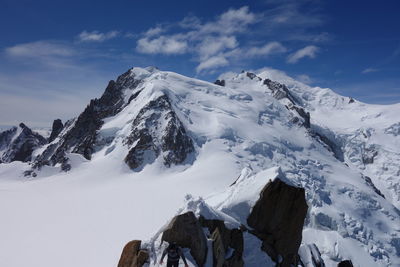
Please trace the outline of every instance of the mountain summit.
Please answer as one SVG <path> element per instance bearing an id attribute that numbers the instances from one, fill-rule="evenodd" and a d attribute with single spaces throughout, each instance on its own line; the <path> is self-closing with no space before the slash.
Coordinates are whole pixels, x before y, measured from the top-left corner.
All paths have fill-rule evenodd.
<path id="1" fill-rule="evenodd" d="M 400 262 L 400 171 L 398 163 L 400 159 L 400 123 L 398 119 L 400 104 L 383 106 L 362 103 L 349 97 L 343 97 L 326 88 L 312 87 L 299 82 L 276 70 L 268 69 L 252 72 L 222 74 L 214 84 L 154 68 L 133 68 L 109 83 L 100 99 L 93 99 L 79 116 L 64 123 L 55 120 L 51 137 L 46 141 L 38 137 L 30 157 L 23 158 L 29 163 L 10 162 L 21 159 L 6 160 L 7 164 L 0 164 L 0 177 L 11 174 L 17 177 L 22 171 L 27 176 L 35 176 L 35 188 L 42 190 L 62 190 L 61 196 L 52 194 L 51 199 L 67 210 L 70 206 L 64 198 L 72 192 L 82 214 L 81 219 L 88 223 L 97 220 L 109 220 L 110 216 L 123 220 L 122 226 L 118 220 L 99 226 L 98 231 L 115 227 L 120 231 L 112 239 L 113 244 L 125 243 L 124 235 L 147 239 L 175 213 L 186 193 L 203 197 L 198 202 L 188 197 L 182 209 L 203 216 L 199 209 L 204 206 L 237 224 L 247 225 L 246 219 L 263 187 L 280 172 L 287 184 L 304 188 L 308 209 L 302 234 L 302 250 L 318 252 L 328 267 L 342 260 L 351 259 L 355 266 L 397 266 Z M 16 128 L 0 134 L 1 158 L 9 158 L 10 146 Z M 244 266 L 265 266 L 246 256 Z M 34 206 L 41 213 L 50 204 Z M 99 211 L 91 217 L 83 214 L 92 209 Z M 25 186 L 21 190 L 28 195 L 34 191 Z M 116 250 L 112 252 L 114 259 L 120 252 Z M 94 240 L 86 240 L 88 244 L 99 242 Z M 96 203 L 84 205 L 94 199 Z M 107 206 L 108 213 L 101 209 Z M 75 263 L 69 266 L 84 266 Z M 113 260 L 105 259 L 110 265 Z"/>

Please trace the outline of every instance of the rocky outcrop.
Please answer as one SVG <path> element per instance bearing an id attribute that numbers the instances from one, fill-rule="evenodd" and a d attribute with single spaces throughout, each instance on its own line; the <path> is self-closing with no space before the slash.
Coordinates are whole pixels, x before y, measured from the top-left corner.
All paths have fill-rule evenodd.
<path id="1" fill-rule="evenodd" d="M 246 76 L 252 80 L 254 79 L 258 79 L 259 81 L 263 80 L 255 74 L 251 72 L 246 72 Z"/>
<path id="2" fill-rule="evenodd" d="M 374 192 L 384 198 L 385 198 L 384 194 L 378 189 L 372 181 L 372 179 L 370 177 L 362 175 L 362 177 L 365 181 L 367 185 L 371 187 L 374 191 Z"/>
<path id="3" fill-rule="evenodd" d="M 19 123 L 20 130 L 19 134 L 16 126 L 11 129 L 0 134 L 0 145 L 4 151 L 2 154 L 1 161 L 6 162 L 19 161 L 26 162 L 31 160 L 33 151 L 43 145 L 47 143 L 45 138 L 39 134 L 33 131 L 23 123 Z"/>
<path id="4" fill-rule="evenodd" d="M 217 79 L 214 83 L 215 84 L 221 86 L 225 86 L 225 80 L 222 79 L 222 80 Z"/>
<path id="5" fill-rule="evenodd" d="M 228 229 L 223 221 L 214 219 L 212 220 L 205 219 L 204 217 L 200 216 L 199 221 L 202 227 L 208 228 L 209 232 L 213 241 L 212 245 L 213 251 L 213 267 L 241 267 L 245 265 L 242 258 L 244 246 L 243 235 L 242 229 Z M 226 256 L 229 250 L 233 250 L 231 254 L 227 259 Z"/>
<path id="6" fill-rule="evenodd" d="M 301 123 L 300 124 L 306 128 L 309 129 L 311 125 L 310 120 L 310 113 L 305 111 L 303 108 L 296 105 L 290 105 L 287 107 L 291 110 L 294 110 L 302 119 Z M 295 118 L 297 118 L 296 116 Z"/>
<path id="7" fill-rule="evenodd" d="M 337 266 L 340 267 L 353 267 L 353 265 L 351 261 L 349 260 L 343 260 L 345 261 L 341 261 L 340 264 L 339 262 Z"/>
<path id="8" fill-rule="evenodd" d="M 299 251 L 300 261 L 300 265 L 304 267 L 325 267 L 325 265 L 324 261 L 321 256 L 321 254 L 318 248 L 315 244 L 302 244 L 300 247 Z"/>
<path id="9" fill-rule="evenodd" d="M 369 164 L 373 164 L 374 162 L 375 157 L 378 155 L 378 152 L 374 145 L 372 145 L 368 147 L 365 147 L 363 152 L 362 153 L 362 162 L 364 165 Z"/>
<path id="10" fill-rule="evenodd" d="M 285 267 L 297 263 L 298 251 L 302 237 L 302 230 L 308 207 L 305 198 L 305 193 L 304 189 L 289 185 L 281 180 L 280 178 L 276 178 L 274 181 L 270 181 L 263 189 L 247 220 L 248 225 L 253 228 L 253 233 L 263 241 L 262 248 L 275 262 L 281 262 L 281 266 Z"/>
<path id="11" fill-rule="evenodd" d="M 64 126 L 61 120 L 62 119 L 57 119 L 53 121 L 52 130 L 49 138 L 48 141 L 50 143 L 56 139 L 62 130 Z"/>
<path id="12" fill-rule="evenodd" d="M 142 108 L 132 124 L 132 132 L 125 140 L 125 144 L 129 147 L 129 151 L 125 161 L 131 169 L 141 170 L 145 164 L 153 162 L 162 153 L 164 164 L 169 167 L 173 164 L 179 164 L 184 162 L 190 153 L 194 152 L 194 148 L 192 140 L 188 135 L 182 123 L 179 119 L 174 111 L 168 98 L 165 94 L 149 102 L 146 106 Z"/>
<path id="13" fill-rule="evenodd" d="M 278 100 L 280 100 L 286 98 L 293 104 L 295 105 L 296 103 L 295 99 L 286 86 L 277 82 L 273 81 L 269 79 L 265 79 L 263 83 L 265 85 L 272 91 L 272 96 Z"/>
<path id="14" fill-rule="evenodd" d="M 148 261 L 149 257 L 147 250 L 141 249 L 141 241 L 139 240 L 134 240 L 129 242 L 125 245 L 125 246 L 122 252 L 118 265 L 118 267 L 141 267 Z"/>
<path id="15" fill-rule="evenodd" d="M 14 126 L 12 128 L 2 132 L 0 132 L 0 151 L 6 150 L 10 144 L 14 135 L 18 132 L 17 131 L 18 128 Z"/>
<path id="16" fill-rule="evenodd" d="M 169 225 L 167 226 L 162 235 L 162 241 L 171 242 L 176 242 L 176 244 L 182 247 L 189 248 L 191 254 L 193 258 L 196 262 L 198 266 L 203 267 L 206 259 L 207 251 L 207 241 L 203 231 L 199 222 L 193 212 L 188 212 L 177 216 L 173 218 Z"/>

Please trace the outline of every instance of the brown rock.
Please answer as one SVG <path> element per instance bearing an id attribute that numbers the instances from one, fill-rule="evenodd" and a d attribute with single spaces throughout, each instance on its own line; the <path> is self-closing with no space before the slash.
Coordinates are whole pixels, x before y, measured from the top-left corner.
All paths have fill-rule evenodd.
<path id="1" fill-rule="evenodd" d="M 305 198 L 305 193 L 304 189 L 289 185 L 278 178 L 273 181 L 268 183 L 261 192 L 260 197 L 254 206 L 247 220 L 248 225 L 254 229 L 254 234 L 258 236 L 263 241 L 262 248 L 276 262 L 280 261 L 280 255 L 282 258 L 281 266 L 285 267 L 291 264 L 296 264 L 298 252 L 302 237 L 302 232 L 304 221 L 308 207 Z"/>
<path id="2" fill-rule="evenodd" d="M 163 233 L 162 237 L 162 241 L 173 242 L 182 247 L 190 248 L 190 252 L 193 258 L 196 262 L 198 266 L 203 266 L 205 262 L 207 253 L 207 243 L 206 238 L 199 222 L 195 216 L 193 212 L 188 212 L 174 217 Z"/>
<path id="3" fill-rule="evenodd" d="M 118 267 L 142 267 L 147 260 L 148 260 L 149 256 L 148 252 L 145 250 L 140 250 L 141 242 L 140 240 L 134 240 L 129 242 L 125 245 L 118 264 Z"/>
<path id="4" fill-rule="evenodd" d="M 213 241 L 212 245 L 213 247 L 213 267 L 241 267 L 245 264 L 242 259 L 244 244 L 243 237 L 243 233 L 241 229 L 229 229 L 225 226 L 224 221 L 220 220 L 212 219 L 205 219 L 204 217 L 200 216 L 199 220 L 201 225 L 208 228 L 209 232 L 212 233 L 211 237 Z M 234 249 L 232 254 L 227 260 L 226 258 L 229 248 Z"/>

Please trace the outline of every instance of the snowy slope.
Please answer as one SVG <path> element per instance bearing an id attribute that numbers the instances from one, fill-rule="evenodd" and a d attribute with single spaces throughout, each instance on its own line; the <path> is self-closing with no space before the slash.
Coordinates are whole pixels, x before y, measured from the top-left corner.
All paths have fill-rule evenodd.
<path id="1" fill-rule="evenodd" d="M 386 105 L 376 105 L 366 104 L 347 97 L 340 96 L 327 88 L 311 87 L 294 80 L 283 73 L 275 70 L 267 69 L 257 74 L 263 78 L 268 78 L 285 84 L 297 96 L 299 101 L 311 114 L 311 118 L 314 128 L 330 137 L 340 146 L 343 153 L 345 162 L 351 167 L 361 172 L 366 176 L 370 177 L 375 185 L 392 204 L 400 209 L 400 167 L 398 163 L 400 159 L 400 104 Z"/>
<path id="2" fill-rule="evenodd" d="M 273 70 L 262 70 L 253 76 L 246 73 L 221 75 L 227 84 L 221 86 L 152 68 L 133 68 L 126 74 L 118 104 L 120 108 L 101 119 L 90 159 L 61 143 L 79 120 L 74 119 L 52 143 L 65 149 L 65 156 L 71 166 L 70 172 L 60 172 L 61 164 L 43 165 L 35 178 L 24 178 L 22 172 L 32 169 L 30 165 L 17 162 L 0 165 L 0 208 L 2 215 L 0 226 L 0 265 L 13 267 L 26 265 L 51 267 L 56 261 L 58 266 L 116 266 L 123 244 L 132 239 L 149 240 L 182 206 L 186 194 L 202 197 L 209 206 L 241 223 L 260 190 L 272 176 L 270 172 L 278 167 L 290 181 L 305 188 L 309 209 L 303 234 L 304 244 L 316 243 L 328 267 L 343 259 L 351 259 L 356 266 L 398 266 L 400 262 L 400 232 L 398 202 L 399 179 L 398 166 L 399 129 L 395 115 L 398 105 L 386 106 L 371 106 L 339 96 L 329 89 L 311 88 Z M 166 165 L 164 160 L 169 151 L 162 148 L 168 120 L 162 119 L 174 113 L 193 144 L 194 150 L 179 164 Z M 151 129 L 152 145 L 146 151 L 156 154 L 144 154 L 142 167 L 133 170 L 125 163 L 127 154 L 140 142 L 127 143 L 127 138 L 144 123 L 146 129 Z M 266 78 L 286 85 L 292 97 L 280 97 L 263 83 Z M 316 136 L 316 132 L 328 137 L 343 153 L 343 162 Z M 152 112 L 145 107 L 164 96 L 171 103 L 166 112 L 157 109 Z M 311 126 L 306 128 L 305 119 L 293 105 L 310 112 Z M 372 145 L 378 154 L 368 161 L 364 155 Z M 261 258 L 246 254 L 249 264 Z M 41 156 L 50 144 L 34 152 Z M 386 198 L 377 193 L 377 187 Z"/>

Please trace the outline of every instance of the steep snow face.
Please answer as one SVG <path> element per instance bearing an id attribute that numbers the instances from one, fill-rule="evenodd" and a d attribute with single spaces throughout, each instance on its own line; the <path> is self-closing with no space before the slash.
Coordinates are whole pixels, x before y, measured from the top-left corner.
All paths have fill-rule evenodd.
<path id="1" fill-rule="evenodd" d="M 34 181 L 22 184 L 9 178 L 29 168 L 26 164 L 0 164 L 0 189 L 6 190 L 0 197 L 0 208 L 4 215 L 4 227 L 0 227 L 0 235 L 6 237 L 6 243 L 0 241 L 0 249 L 7 257 L 0 257 L 5 266 L 21 266 L 28 262 L 32 265 L 51 266 L 52 258 L 44 260 L 48 254 L 66 259 L 60 266 L 109 266 L 116 263 L 123 245 L 131 239 L 147 239 L 176 212 L 187 193 L 203 197 L 214 209 L 231 218 L 231 222 L 243 222 L 259 191 L 280 167 L 290 183 L 305 187 L 309 209 L 303 234 L 304 246 L 317 245 L 325 262 L 332 266 L 341 259 L 351 259 L 356 266 L 395 266 L 400 264 L 399 247 L 400 234 L 399 211 L 393 205 L 397 189 L 391 189 L 389 182 L 395 187 L 399 184 L 396 172 L 396 148 L 390 149 L 392 142 L 398 145 L 399 127 L 393 116 L 398 106 L 370 106 L 336 95 L 330 89 L 312 88 L 297 82 L 281 73 L 269 70 L 258 73 L 225 74 L 218 85 L 151 68 L 133 68 L 110 84 L 101 98 L 92 101 L 81 115 L 66 123 L 62 131 L 53 142 L 35 151 L 36 158 L 34 165 L 42 166 Z M 14 210 L 25 210 L 29 205 L 30 225 L 20 224 L 25 220 L 23 214 L 16 214 Z M 362 132 L 356 132 L 362 128 L 373 128 L 367 143 Z M 368 116 L 380 110 L 381 116 L 362 119 L 363 106 Z M 27 251 L 26 257 L 15 257 L 15 251 Z M 263 258 L 246 254 L 250 262 Z M 58 251 L 66 251 L 75 256 L 66 258 Z M 45 240 L 52 240 L 54 235 L 59 237 L 56 245 Z M 38 228 L 41 233 L 41 242 L 34 233 Z M 49 210 L 52 215 L 52 225 L 47 221 Z M 60 168 L 71 171 L 60 174 Z M 348 118 L 342 125 L 338 119 Z M 359 151 L 360 143 L 367 144 Z M 378 164 L 386 164 L 386 170 Z"/>

